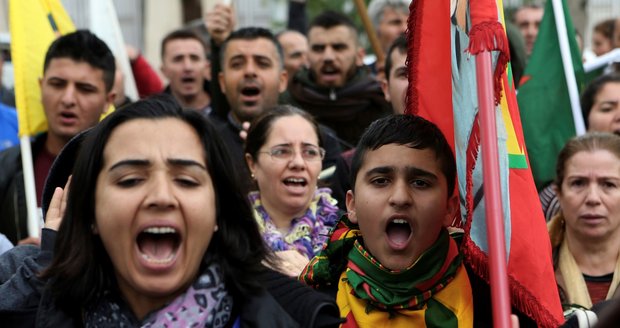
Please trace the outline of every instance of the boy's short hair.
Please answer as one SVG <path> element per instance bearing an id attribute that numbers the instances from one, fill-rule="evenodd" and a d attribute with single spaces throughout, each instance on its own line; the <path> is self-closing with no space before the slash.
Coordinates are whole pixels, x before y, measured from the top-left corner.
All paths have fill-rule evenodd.
<path id="1" fill-rule="evenodd" d="M 43 72 L 46 72 L 52 59 L 67 58 L 77 62 L 84 62 L 95 68 L 103 70 L 103 78 L 106 92 L 111 91 L 113 86 L 116 67 L 114 56 L 106 43 L 91 32 L 87 30 L 79 30 L 62 36 L 52 42 L 45 55 Z"/>
<path id="2" fill-rule="evenodd" d="M 350 180 L 353 191 L 355 190 L 356 177 L 365 159 L 366 152 L 376 150 L 385 145 L 391 144 L 404 145 L 410 148 L 419 150 L 430 149 L 434 151 L 437 159 L 440 160 L 441 170 L 446 179 L 448 190 L 448 196 L 450 197 L 454 190 L 456 178 L 456 167 L 455 158 L 451 148 L 443 134 L 435 124 L 421 117 L 412 115 L 391 115 L 375 121 L 365 130 L 357 146 L 355 154 L 352 160 Z"/>

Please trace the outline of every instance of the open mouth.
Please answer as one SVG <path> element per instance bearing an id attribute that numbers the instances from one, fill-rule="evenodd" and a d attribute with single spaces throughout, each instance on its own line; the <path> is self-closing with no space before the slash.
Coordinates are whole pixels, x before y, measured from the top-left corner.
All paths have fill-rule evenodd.
<path id="1" fill-rule="evenodd" d="M 62 111 L 59 116 L 59 122 L 63 125 L 74 125 L 78 121 L 78 117 L 74 112 L 70 111 Z"/>
<path id="2" fill-rule="evenodd" d="M 173 227 L 148 227 L 138 234 L 136 241 L 142 257 L 149 262 L 159 264 L 164 264 L 172 261 L 176 256 L 181 240 L 180 234 Z"/>
<path id="3" fill-rule="evenodd" d="M 394 218 L 387 224 L 386 229 L 386 234 L 388 239 L 390 243 L 397 248 L 402 248 L 406 246 L 411 236 L 412 232 L 411 226 L 408 221 L 400 218 Z"/>
<path id="4" fill-rule="evenodd" d="M 306 179 L 302 178 L 288 178 L 284 180 L 283 183 L 288 186 L 299 186 L 304 187 L 308 184 L 307 183 Z"/>
<path id="5" fill-rule="evenodd" d="M 340 74 L 340 70 L 335 67 L 331 66 L 323 66 L 320 71 L 323 75 L 330 76 L 334 76 Z"/>
<path id="6" fill-rule="evenodd" d="M 195 78 L 191 77 L 183 77 L 182 79 L 181 77 L 181 82 L 184 83 L 193 83 L 197 80 Z"/>
<path id="7" fill-rule="evenodd" d="M 72 119 L 77 118 L 77 117 L 74 112 L 64 111 L 60 113 L 61 117 L 67 119 Z"/>
<path id="8" fill-rule="evenodd" d="M 258 96 L 260 93 L 260 89 L 256 87 L 250 86 L 248 87 L 243 87 L 241 91 L 241 94 L 245 96 L 251 97 Z"/>

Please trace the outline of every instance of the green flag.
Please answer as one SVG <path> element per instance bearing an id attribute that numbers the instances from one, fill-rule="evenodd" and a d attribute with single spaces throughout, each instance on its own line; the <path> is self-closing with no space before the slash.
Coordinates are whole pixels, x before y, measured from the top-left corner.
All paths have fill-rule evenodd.
<path id="1" fill-rule="evenodd" d="M 539 190 L 552 181 L 555 176 L 555 167 L 558 153 L 567 140 L 576 135 L 567 84 L 563 67 L 552 2 L 547 0 L 544 16 L 541 22 L 538 35 L 530 58 L 520 83 L 517 96 L 526 146 L 536 186 Z M 566 1 L 562 0 L 573 66 L 578 89 L 581 90 L 584 79 L 584 71 L 572 21 L 567 9 Z"/>

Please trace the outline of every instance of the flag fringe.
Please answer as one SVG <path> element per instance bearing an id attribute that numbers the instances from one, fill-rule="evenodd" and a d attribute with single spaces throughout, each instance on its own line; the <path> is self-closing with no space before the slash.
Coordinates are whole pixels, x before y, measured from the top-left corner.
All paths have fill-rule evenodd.
<path id="1" fill-rule="evenodd" d="M 422 108 L 421 101 L 429 101 L 426 97 L 422 96 L 420 90 L 425 81 L 420 75 L 425 70 L 420 70 L 424 63 L 428 62 L 428 58 L 421 59 L 421 55 L 426 53 L 422 47 L 423 29 L 425 25 L 433 22 L 432 15 L 425 17 L 424 9 L 428 6 L 435 10 L 436 0 L 417 0 L 411 2 L 407 36 L 408 41 L 407 64 L 409 71 L 409 83 L 406 101 L 406 114 L 415 114 L 432 115 L 426 112 L 427 108 Z M 465 154 L 466 162 L 465 182 L 467 194 L 461 196 L 465 198 L 465 214 L 459 222 L 466 232 L 461 249 L 468 264 L 476 275 L 489 284 L 489 271 L 487 254 L 477 247 L 470 237 L 474 204 L 472 172 L 476 164 L 475 160 L 478 156 L 480 140 L 478 117 L 475 117 L 467 150 Z M 508 43 L 504 28 L 497 20 L 497 16 L 491 15 L 483 15 L 472 20 L 474 28 L 469 31 L 470 42 L 466 51 L 473 55 L 486 51 L 499 51 L 494 73 L 494 98 L 496 104 L 500 103 L 502 92 L 502 79 L 510 58 Z M 559 327 L 560 316 L 555 316 L 551 311 L 551 307 L 544 306 L 540 299 L 536 298 L 536 290 L 529 291 L 521 282 L 516 280 L 517 276 L 509 273 L 508 278 L 512 306 L 536 322 L 539 327 Z M 497 13 L 494 3 L 489 9 L 491 13 Z M 476 1 L 471 4 L 485 4 L 480 1 Z M 455 140 L 448 140 L 452 145 Z"/>
<path id="2" fill-rule="evenodd" d="M 421 15 L 422 10 L 418 10 L 419 6 L 414 5 L 416 1 L 412 1 L 409 8 L 410 12 L 407 23 L 408 29 L 406 32 L 407 38 L 408 50 L 406 62 L 406 65 L 409 69 L 409 80 L 408 89 L 405 100 L 405 114 L 414 115 L 418 115 L 419 97 L 419 93 L 414 87 L 418 85 L 417 81 L 419 78 L 418 62 L 420 61 L 420 48 L 421 44 L 420 40 L 421 30 L 418 26 L 422 26 L 422 22 L 424 18 L 422 14 Z M 425 0 L 419 0 L 419 2 L 423 2 Z"/>
<path id="3" fill-rule="evenodd" d="M 466 197 L 465 201 L 466 213 L 466 221 L 464 227 L 465 235 L 461 249 L 465 259 L 475 274 L 486 282 L 490 284 L 488 258 L 488 254 L 484 253 L 471 239 L 471 229 L 473 218 L 474 204 L 473 193 L 473 172 L 480 148 L 480 137 L 479 114 L 476 114 L 474 120 L 467 150 L 466 162 Z M 535 321 L 539 327 L 557 327 L 561 324 L 556 321 L 551 313 L 547 308 L 543 307 L 539 301 L 521 284 L 508 272 L 508 279 L 512 305 L 520 311 Z"/>
<path id="4" fill-rule="evenodd" d="M 469 32 L 469 37 L 470 41 L 466 51 L 473 55 L 476 55 L 485 51 L 498 51 L 499 53 L 494 73 L 494 97 L 495 105 L 499 104 L 501 100 L 502 88 L 502 77 L 510 60 L 509 45 L 505 31 L 501 23 L 496 21 L 485 21 L 473 26 Z"/>
<path id="5" fill-rule="evenodd" d="M 548 328 L 554 328 L 558 327 L 562 324 L 553 318 L 552 313 L 539 302 L 530 291 L 521 284 L 509 273 L 508 278 L 512 305 L 517 309 L 530 318 L 535 321 L 538 327 Z M 486 282 L 490 282 L 488 263 L 488 256 L 470 239 L 468 234 L 466 234 L 461 249 L 464 259 L 475 274 Z"/>

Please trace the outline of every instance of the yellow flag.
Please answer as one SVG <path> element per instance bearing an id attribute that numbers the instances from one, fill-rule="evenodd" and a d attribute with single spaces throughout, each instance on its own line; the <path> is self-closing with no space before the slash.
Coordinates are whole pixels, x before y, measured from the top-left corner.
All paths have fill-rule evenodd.
<path id="1" fill-rule="evenodd" d="M 11 38 L 11 53 L 14 69 L 15 91 L 16 105 L 18 113 L 19 131 L 20 136 L 29 135 L 31 136 L 47 130 L 47 123 L 41 102 L 41 93 L 38 80 L 43 75 L 43 66 L 45 54 L 50 44 L 59 36 L 75 31 L 74 25 L 59 0 L 9 0 L 9 19 Z"/>

